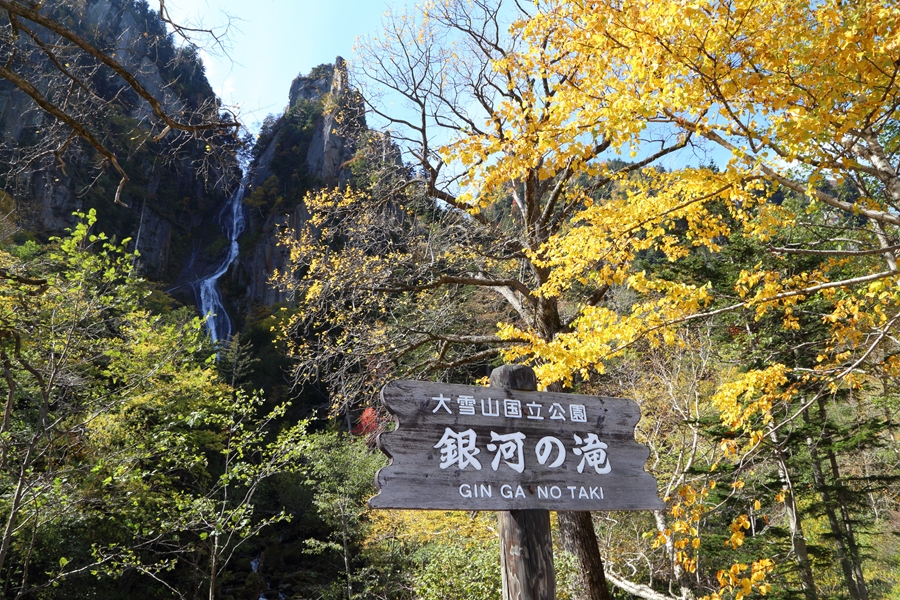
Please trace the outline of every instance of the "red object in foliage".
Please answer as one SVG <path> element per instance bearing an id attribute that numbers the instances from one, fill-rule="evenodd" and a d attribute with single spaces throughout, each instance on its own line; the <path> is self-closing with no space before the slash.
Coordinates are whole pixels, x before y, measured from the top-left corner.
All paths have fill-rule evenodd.
<path id="1" fill-rule="evenodd" d="M 377 411 L 371 407 L 367 407 L 361 414 L 357 426 L 352 429 L 351 433 L 355 435 L 370 435 L 378 429 Z"/>

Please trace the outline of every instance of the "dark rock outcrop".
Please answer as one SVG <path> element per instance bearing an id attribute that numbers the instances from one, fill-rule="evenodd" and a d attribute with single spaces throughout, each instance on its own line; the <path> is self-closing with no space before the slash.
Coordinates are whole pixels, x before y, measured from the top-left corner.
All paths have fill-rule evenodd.
<path id="1" fill-rule="evenodd" d="M 98 155 L 85 143 L 76 139 L 65 156 L 65 169 L 53 154 L 29 162 L 29 149 L 41 145 L 43 132 L 55 120 L 38 108 L 30 98 L 4 79 L 0 80 L 0 162 L 6 163 L 0 173 L 6 176 L 6 191 L 14 198 L 16 227 L 43 237 L 58 234 L 75 222 L 72 212 L 97 209 L 101 229 L 120 238 L 130 237 L 144 274 L 155 279 L 172 280 L 179 274 L 199 233 L 205 239 L 200 246 L 213 246 L 218 227 L 199 226 L 211 224 L 227 195 L 223 186 L 235 178 L 236 162 L 218 166 L 201 176 L 194 166 L 205 154 L 203 143 L 178 141 L 179 147 L 166 145 L 174 135 L 160 143 L 146 142 L 137 145 L 134 140 L 146 138 L 153 115 L 150 105 L 134 93 L 120 78 L 103 67 L 93 78 L 94 91 L 105 102 L 104 113 L 89 125 L 116 155 L 130 178 L 121 195 L 128 208 L 113 204 L 118 178 L 110 167 L 99 168 Z M 123 0 L 47 0 L 43 10 L 120 62 L 172 114 L 216 101 L 197 55 L 189 48 L 177 48 L 145 1 Z M 60 74 L 45 56 L 34 54 L 34 68 L 45 72 L 49 83 Z"/>
<path id="2" fill-rule="evenodd" d="M 286 250 L 277 244 L 277 233 L 286 229 L 299 230 L 307 221 L 308 213 L 302 199 L 306 192 L 318 188 L 346 185 L 352 175 L 348 166 L 355 153 L 357 136 L 365 127 L 362 102 L 357 92 L 349 87 L 345 62 L 338 56 L 334 65 L 321 65 L 305 76 L 298 76 L 292 83 L 289 94 L 290 104 L 251 166 L 251 206 L 255 199 L 268 193 L 265 187 L 279 181 L 277 193 L 281 194 L 277 209 L 263 215 L 251 213 L 248 239 L 256 241 L 242 251 L 242 261 L 234 275 L 234 282 L 245 291 L 245 305 L 260 304 L 268 306 L 287 301 L 286 295 L 269 284 L 269 277 L 286 263 Z M 298 127 L 292 123 L 301 113 L 320 115 L 298 135 Z M 290 190 L 283 180 L 298 179 L 298 173 L 303 182 Z M 289 160 L 283 160 L 289 151 Z"/>

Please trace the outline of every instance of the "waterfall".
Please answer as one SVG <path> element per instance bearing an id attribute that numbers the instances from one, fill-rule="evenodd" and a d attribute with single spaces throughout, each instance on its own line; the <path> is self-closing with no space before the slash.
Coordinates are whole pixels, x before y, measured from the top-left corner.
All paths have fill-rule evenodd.
<path id="1" fill-rule="evenodd" d="M 205 324 L 213 341 L 226 340 L 232 335 L 232 323 L 223 305 L 221 293 L 218 286 L 218 280 L 228 269 L 238 255 L 239 247 L 237 240 L 244 229 L 245 223 L 243 200 L 247 182 L 245 177 L 220 213 L 218 219 L 229 241 L 229 247 L 227 255 L 219 267 L 211 274 L 199 280 L 200 311 L 206 318 Z"/>

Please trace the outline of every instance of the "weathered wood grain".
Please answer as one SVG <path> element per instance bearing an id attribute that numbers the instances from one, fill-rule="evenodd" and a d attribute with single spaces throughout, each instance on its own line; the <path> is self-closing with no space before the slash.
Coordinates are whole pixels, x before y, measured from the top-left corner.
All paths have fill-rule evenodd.
<path id="1" fill-rule="evenodd" d="M 556 600 L 556 584 L 549 510 L 540 509 L 497 512 L 500 546 L 503 600 Z M 491 388 L 510 388 L 518 390 L 536 390 L 536 380 L 534 371 L 528 367 L 520 365 L 504 365 L 493 370 L 490 377 Z"/>
<path id="2" fill-rule="evenodd" d="M 518 510 L 516 511 L 498 511 L 503 600 L 556 600 L 556 587 L 549 510 Z"/>
<path id="3" fill-rule="evenodd" d="M 654 479 L 643 470 L 650 450 L 634 441 L 634 428 L 641 416 L 637 404 L 627 399 L 395 380 L 384 387 L 381 399 L 398 420 L 397 430 L 381 434 L 378 445 L 391 459 L 391 464 L 379 471 L 376 480 L 380 493 L 368 502 L 374 508 L 458 509 L 463 510 L 646 510 L 663 508 Z M 472 456 L 481 468 L 476 470 L 474 462 L 440 468 L 446 462 L 440 442 L 448 430 L 455 435 L 470 431 L 475 443 Z M 496 460 L 497 469 L 492 468 L 498 451 L 487 449 L 493 437 L 522 433 L 522 471 L 515 470 L 516 458 Z M 609 472 L 600 473 L 574 450 L 583 448 L 590 433 L 607 446 L 605 450 Z M 561 465 L 550 467 L 559 457 L 557 442 L 546 442 L 543 448 L 547 455 L 543 465 L 538 462 L 538 444 L 544 437 L 555 437 L 567 451 Z M 521 417 L 506 416 L 505 401 L 519 402 Z M 580 416 L 580 406 L 584 408 L 584 421 L 571 420 Z M 466 408 L 468 399 L 475 400 Z"/>

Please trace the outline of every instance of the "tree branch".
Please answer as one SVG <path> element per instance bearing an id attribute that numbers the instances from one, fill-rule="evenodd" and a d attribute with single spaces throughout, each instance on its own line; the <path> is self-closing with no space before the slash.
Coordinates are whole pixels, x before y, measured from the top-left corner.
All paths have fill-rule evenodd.
<path id="1" fill-rule="evenodd" d="M 214 120 L 210 122 L 191 125 L 177 121 L 168 114 L 159 101 L 123 66 L 117 61 L 102 52 L 95 46 L 79 35 L 63 26 L 53 19 L 44 15 L 28 6 L 22 5 L 14 1 L 0 0 L 0 7 L 10 13 L 38 24 L 74 44 L 87 54 L 111 69 L 118 75 L 142 98 L 147 101 L 156 115 L 167 125 L 174 129 L 189 132 L 221 128 L 236 128 L 241 125 L 235 120 L 229 121 Z M 17 80 L 11 79 L 1 72 L 0 75 L 8 79 L 19 87 L 19 81 L 24 81 L 21 77 Z"/>
<path id="2" fill-rule="evenodd" d="M 605 574 L 607 579 L 616 586 L 630 594 L 637 596 L 646 600 L 682 600 L 679 598 L 660 593 L 645 585 L 631 582 L 612 572 L 607 565 Z"/>
<path id="3" fill-rule="evenodd" d="M 463 277 L 442 275 L 436 280 L 428 284 L 414 285 L 400 285 L 389 287 L 378 287 L 372 288 L 372 291 L 384 293 L 417 292 L 432 289 L 451 284 L 471 285 L 481 287 L 507 287 L 512 288 L 523 294 L 530 303 L 535 304 L 537 301 L 529 288 L 519 281 L 514 279 L 487 279 L 476 277 Z"/>
<path id="4" fill-rule="evenodd" d="M 90 143 L 92 147 L 109 161 L 120 175 L 121 179 L 114 198 L 115 203 L 127 207 L 120 199 L 122 188 L 129 179 L 127 175 L 120 165 L 115 155 L 102 144 L 84 125 L 46 99 L 32 84 L 5 66 L 0 65 L 0 77 L 7 79 L 32 98 L 39 107 L 67 125 L 81 137 Z M 0 8 L 5 1 L 0 0 Z"/>

